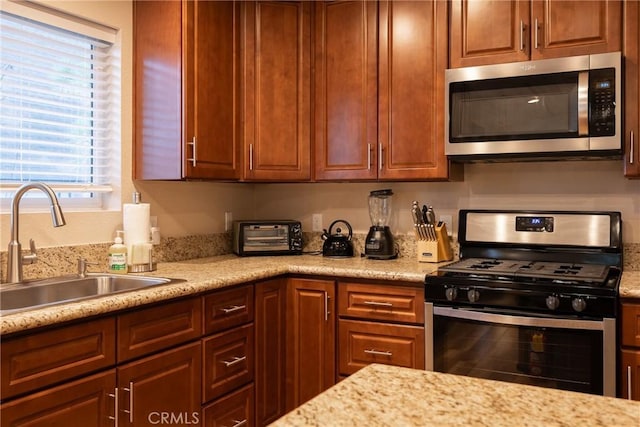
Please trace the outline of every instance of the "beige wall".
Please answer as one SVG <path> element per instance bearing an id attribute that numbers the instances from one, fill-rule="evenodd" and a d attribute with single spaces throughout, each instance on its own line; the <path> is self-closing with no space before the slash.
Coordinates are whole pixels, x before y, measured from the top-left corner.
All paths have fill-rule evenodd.
<path id="1" fill-rule="evenodd" d="M 640 180 L 631 181 L 623 179 L 621 161 L 494 164 L 467 165 L 465 181 L 456 183 L 383 183 L 249 184 L 192 182 L 132 182 L 131 177 L 132 106 L 132 14 L 130 1 L 61 1 L 48 4 L 120 29 L 122 40 L 122 160 L 121 203 L 128 203 L 135 188 L 142 193 L 143 201 L 151 203 L 151 214 L 157 217 L 163 235 L 174 237 L 222 232 L 224 228 L 224 212 L 231 211 L 236 219 L 251 218 L 291 218 L 303 220 L 303 229 L 311 231 L 311 214 L 323 213 L 325 227 L 338 218 L 348 220 L 358 232 L 365 232 L 369 226 L 367 195 L 371 189 L 392 188 L 396 194 L 392 229 L 397 233 L 411 232 L 409 205 L 413 199 L 433 205 L 437 213 L 455 216 L 459 208 L 552 209 L 616 210 L 623 212 L 625 242 L 640 242 Z M 108 242 L 122 225 L 121 210 L 87 213 L 65 210 L 68 225 L 54 230 L 48 213 L 25 213 L 21 215 L 20 241 L 25 245 L 31 237 L 41 247 Z M 5 250 L 9 239 L 9 215 L 3 213 L 0 217 L 0 250 Z"/>

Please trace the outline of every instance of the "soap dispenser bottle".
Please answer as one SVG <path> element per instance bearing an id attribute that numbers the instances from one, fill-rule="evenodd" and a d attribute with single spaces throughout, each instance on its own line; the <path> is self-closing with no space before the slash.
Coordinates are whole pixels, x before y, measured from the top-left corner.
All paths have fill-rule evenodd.
<path id="1" fill-rule="evenodd" d="M 127 246 L 123 244 L 123 241 L 122 237 L 123 231 L 116 231 L 116 237 L 114 240 L 114 244 L 109 247 L 108 254 L 108 269 L 109 273 L 120 274 L 125 274 L 128 272 L 127 261 Z"/>

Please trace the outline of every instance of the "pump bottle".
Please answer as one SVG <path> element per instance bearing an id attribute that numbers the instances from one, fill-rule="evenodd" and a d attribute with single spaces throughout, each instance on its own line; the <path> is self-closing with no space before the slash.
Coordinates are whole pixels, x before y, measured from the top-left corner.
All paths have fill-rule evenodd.
<path id="1" fill-rule="evenodd" d="M 109 273 L 118 274 L 125 274 L 128 272 L 127 261 L 127 246 L 123 244 L 123 240 L 122 237 L 123 231 L 118 231 L 114 240 L 114 244 L 109 247 L 108 254 L 108 269 Z"/>

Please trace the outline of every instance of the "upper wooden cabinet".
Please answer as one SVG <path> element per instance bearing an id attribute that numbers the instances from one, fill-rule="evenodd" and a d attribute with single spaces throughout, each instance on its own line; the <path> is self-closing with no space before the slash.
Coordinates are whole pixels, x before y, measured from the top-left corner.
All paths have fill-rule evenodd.
<path id="1" fill-rule="evenodd" d="M 240 177 L 239 158 L 239 117 L 237 113 L 239 90 L 239 4 L 230 1 L 196 2 L 137 1 L 133 3 L 134 17 L 134 153 L 133 179 L 181 179 L 190 178 L 235 179 Z"/>
<path id="2" fill-rule="evenodd" d="M 314 93 L 315 145 L 315 180 L 420 180 L 449 178 L 449 165 L 444 154 L 443 133 L 444 96 L 443 77 L 447 62 L 447 3 L 439 1 L 414 2 L 410 1 L 379 2 L 338 1 L 315 3 L 315 89 Z"/>
<path id="3" fill-rule="evenodd" d="M 625 80 L 625 114 L 623 143 L 625 155 L 624 160 L 624 168 L 625 176 L 631 178 L 640 178 L 640 109 L 638 104 L 640 97 L 640 32 L 638 28 L 640 21 L 640 9 L 638 1 L 625 1 L 624 6 L 624 45 L 623 52 L 624 56 Z"/>
<path id="4" fill-rule="evenodd" d="M 310 164 L 311 139 L 310 134 L 311 112 L 310 108 L 311 52 L 311 3 L 303 1 L 242 2 L 242 88 L 243 156 L 243 180 L 257 180 L 302 181 L 311 179 Z"/>
<path id="5" fill-rule="evenodd" d="M 574 0 L 509 0 L 452 0 L 450 4 L 450 68 L 551 58 L 620 51 L 622 47 L 622 6 L 619 0 L 578 1 Z"/>

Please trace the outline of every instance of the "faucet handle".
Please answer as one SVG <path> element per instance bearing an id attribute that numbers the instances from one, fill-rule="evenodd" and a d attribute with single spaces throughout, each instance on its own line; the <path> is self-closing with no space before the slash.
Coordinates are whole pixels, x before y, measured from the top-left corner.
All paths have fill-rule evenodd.
<path id="1" fill-rule="evenodd" d="M 36 247 L 35 243 L 33 239 L 30 239 L 30 252 L 31 253 L 22 255 L 22 261 L 23 265 L 27 264 L 28 265 L 33 264 L 37 262 L 37 258 Z"/>
<path id="2" fill-rule="evenodd" d="M 86 277 L 87 273 L 87 267 L 90 265 L 99 265 L 99 263 L 97 262 L 90 262 L 84 258 L 79 257 L 77 261 L 78 261 L 77 268 L 78 268 L 77 272 L 78 276 L 82 278 Z"/>

